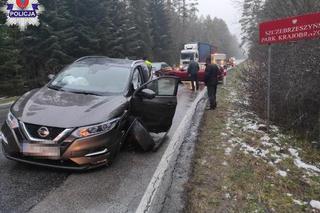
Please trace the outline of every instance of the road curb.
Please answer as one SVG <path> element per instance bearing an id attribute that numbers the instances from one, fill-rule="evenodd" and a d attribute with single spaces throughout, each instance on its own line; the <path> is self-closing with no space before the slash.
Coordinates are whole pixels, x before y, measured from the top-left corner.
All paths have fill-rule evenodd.
<path id="1" fill-rule="evenodd" d="M 176 161 L 180 152 L 180 148 L 184 141 L 192 123 L 192 119 L 199 103 L 203 100 L 207 90 L 205 88 L 198 96 L 186 114 L 169 144 L 159 163 L 157 168 L 141 200 L 137 209 L 136 208 L 136 213 L 157 213 L 161 211 L 163 207 L 165 201 L 166 193 L 169 188 L 171 181 L 172 174 L 173 174 Z"/>

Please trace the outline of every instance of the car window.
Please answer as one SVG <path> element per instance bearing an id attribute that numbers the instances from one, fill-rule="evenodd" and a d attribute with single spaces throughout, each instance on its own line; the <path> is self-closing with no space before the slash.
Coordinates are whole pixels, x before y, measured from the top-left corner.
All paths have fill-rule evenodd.
<path id="1" fill-rule="evenodd" d="M 162 69 L 165 69 L 169 67 L 170 66 L 166 64 L 162 64 Z"/>
<path id="2" fill-rule="evenodd" d="M 153 67 L 154 67 L 156 71 L 160 70 L 162 66 L 161 63 L 153 63 Z"/>
<path id="3" fill-rule="evenodd" d="M 156 94 L 158 96 L 175 96 L 176 94 L 176 90 L 177 80 L 174 78 L 161 78 L 151 82 L 147 85 L 147 88 L 153 90 Z"/>
<path id="4" fill-rule="evenodd" d="M 86 64 L 77 64 L 68 67 L 58 75 L 55 80 L 48 86 L 52 88 L 57 88 L 74 92 L 80 91 L 85 92 L 104 94 L 115 93 L 122 93 L 126 87 L 130 74 L 130 68 L 116 65 L 100 64 L 94 64 L 90 65 Z"/>
<path id="5" fill-rule="evenodd" d="M 139 69 L 137 67 L 134 71 L 132 79 L 132 83 L 134 90 L 138 89 L 142 84 L 142 80 Z"/>

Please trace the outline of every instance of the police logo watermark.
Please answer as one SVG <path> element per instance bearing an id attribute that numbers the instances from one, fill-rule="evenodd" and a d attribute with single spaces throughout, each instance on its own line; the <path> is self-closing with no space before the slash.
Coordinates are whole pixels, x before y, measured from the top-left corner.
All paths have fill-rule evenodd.
<path id="1" fill-rule="evenodd" d="M 12 26 L 17 25 L 21 31 L 22 31 L 26 30 L 27 26 L 31 25 L 35 26 L 39 26 L 40 25 L 39 16 L 44 10 L 43 6 L 39 4 L 38 0 L 8 0 L 5 6 L 1 8 L 1 12 L 2 11 L 7 15 L 7 19 L 6 23 L 8 26 Z"/>

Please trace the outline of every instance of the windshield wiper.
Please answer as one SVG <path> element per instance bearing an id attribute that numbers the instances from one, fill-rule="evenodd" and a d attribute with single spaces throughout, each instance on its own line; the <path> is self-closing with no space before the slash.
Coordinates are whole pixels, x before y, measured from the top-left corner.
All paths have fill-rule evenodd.
<path id="1" fill-rule="evenodd" d="M 102 95 L 97 93 L 85 91 L 69 91 L 69 92 L 77 94 L 92 95 L 96 96 L 100 96 Z"/>
<path id="2" fill-rule="evenodd" d="M 77 90 L 73 90 L 67 89 L 69 90 L 64 89 L 61 87 L 50 85 L 49 84 L 48 88 L 59 91 L 63 91 L 77 94 L 91 95 L 98 96 L 102 96 L 101 94 L 93 92 L 83 91 Z"/>
<path id="3" fill-rule="evenodd" d="M 51 85 L 49 85 L 48 88 L 58 91 L 66 91 L 61 87 Z"/>

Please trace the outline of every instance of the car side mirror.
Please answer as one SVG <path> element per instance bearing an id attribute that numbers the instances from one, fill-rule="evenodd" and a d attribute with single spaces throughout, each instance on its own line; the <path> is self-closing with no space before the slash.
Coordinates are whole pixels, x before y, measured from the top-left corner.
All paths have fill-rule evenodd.
<path id="1" fill-rule="evenodd" d="M 53 74 L 49 74 L 48 77 L 49 81 L 50 80 L 54 79 L 55 75 Z"/>
<path id="2" fill-rule="evenodd" d="M 144 89 L 140 91 L 139 94 L 141 96 L 148 99 L 152 99 L 156 97 L 156 93 L 153 91 L 149 89 Z"/>

